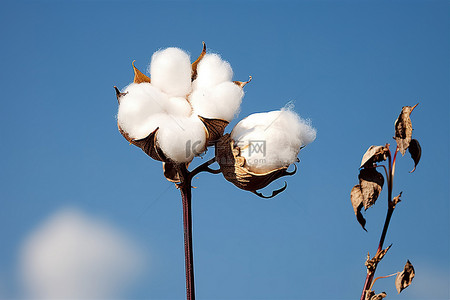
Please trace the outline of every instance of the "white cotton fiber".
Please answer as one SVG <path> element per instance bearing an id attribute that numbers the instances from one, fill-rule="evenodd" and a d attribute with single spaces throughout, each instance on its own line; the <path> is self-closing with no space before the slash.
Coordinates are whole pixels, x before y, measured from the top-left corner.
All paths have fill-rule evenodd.
<path id="1" fill-rule="evenodd" d="M 166 106 L 166 110 L 168 114 L 178 116 L 182 116 L 189 117 L 192 113 L 192 108 L 188 101 L 184 98 L 180 97 L 172 97 L 170 98 L 169 98 Z"/>
<path id="2" fill-rule="evenodd" d="M 316 130 L 306 121 L 302 119 L 294 112 L 289 109 L 284 109 L 265 113 L 259 113 L 251 115 L 238 123 L 232 131 L 231 136 L 235 143 L 241 150 L 241 156 L 246 157 L 246 165 L 250 171 L 257 173 L 264 173 L 278 168 L 287 166 L 295 162 L 301 146 L 302 147 L 310 143 L 316 138 Z"/>
<path id="3" fill-rule="evenodd" d="M 147 132 L 148 128 L 144 125 L 147 121 L 148 117 L 152 115 L 164 112 L 165 103 L 168 101 L 168 97 L 155 88 L 149 83 L 142 83 L 138 84 L 132 83 L 123 91 L 126 94 L 120 98 L 120 102 L 117 119 L 120 126 L 131 137 L 137 139 L 145 137 L 151 132 Z"/>
<path id="4" fill-rule="evenodd" d="M 216 54 L 206 54 L 203 58 L 198 65 L 197 70 L 197 79 L 193 83 L 194 89 L 208 89 L 213 87 L 223 82 L 231 81 L 233 74 L 232 69 L 230 65 L 227 61 L 222 60 L 220 56 Z"/>
<path id="5" fill-rule="evenodd" d="M 207 118 L 216 118 L 231 121 L 238 112 L 244 95 L 242 88 L 232 82 L 224 82 L 210 89 L 200 90 L 194 90 L 189 99 L 194 110 L 194 114 Z"/>
<path id="6" fill-rule="evenodd" d="M 133 139 L 141 139 L 146 137 L 158 127 L 157 144 L 168 158 L 176 162 L 188 162 L 205 150 L 206 140 L 206 128 L 197 116 L 231 121 L 238 112 L 244 93 L 241 87 L 231 81 L 233 72 L 229 63 L 223 60 L 216 54 L 206 54 L 199 63 L 197 67 L 197 78 L 191 83 L 192 69 L 189 54 L 177 48 L 167 48 L 153 54 L 149 69 L 151 76 L 151 83 L 130 84 L 124 91 L 125 95 L 121 96 L 118 114 L 118 122 L 121 128 Z"/>
<path id="7" fill-rule="evenodd" d="M 152 57 L 150 67 L 151 81 L 154 86 L 171 96 L 178 96 L 183 97 L 190 93 L 191 89 L 191 76 L 192 70 L 189 55 L 180 49 L 171 47 L 154 53 Z"/>
<path id="8" fill-rule="evenodd" d="M 178 117 L 170 116 L 171 120 L 163 123 L 158 131 L 157 136 L 158 145 L 169 158 L 177 162 L 188 162 L 192 160 L 194 156 L 198 155 L 204 150 L 206 141 L 206 133 L 204 125 L 197 116 L 188 117 Z"/>

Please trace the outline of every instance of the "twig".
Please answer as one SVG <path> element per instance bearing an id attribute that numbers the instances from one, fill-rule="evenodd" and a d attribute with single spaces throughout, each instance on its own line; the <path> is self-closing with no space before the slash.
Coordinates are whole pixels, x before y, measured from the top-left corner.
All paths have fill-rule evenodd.
<path id="1" fill-rule="evenodd" d="M 221 172 L 221 169 L 215 170 L 208 167 L 215 162 L 216 162 L 216 157 L 213 157 L 213 158 L 198 166 L 193 170 L 190 173 L 191 178 L 201 172 L 205 171 L 210 173 L 217 174 Z"/>

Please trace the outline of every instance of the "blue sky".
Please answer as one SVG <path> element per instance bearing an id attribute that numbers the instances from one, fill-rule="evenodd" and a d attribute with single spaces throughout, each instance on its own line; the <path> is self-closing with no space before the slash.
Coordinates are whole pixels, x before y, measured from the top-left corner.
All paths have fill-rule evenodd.
<path id="1" fill-rule="evenodd" d="M 449 5 L 447 1 L 252 1 L 245 2 L 131 1 L 2 1 L 0 13 L 0 83 L 2 98 L 0 165 L 0 298 L 15 299 L 26 297 L 22 268 L 24 248 L 32 235 L 71 210 L 90 225 L 100 221 L 142 255 L 141 268 L 116 296 L 123 299 L 182 299 L 184 295 L 184 264 L 181 204 L 178 190 L 162 176 L 161 166 L 121 138 L 116 126 L 117 106 L 113 86 L 123 87 L 133 80 L 131 61 L 136 59 L 136 66 L 145 71 L 154 50 L 171 46 L 181 47 L 196 57 L 204 40 L 210 51 L 219 53 L 233 66 L 235 80 L 245 80 L 252 74 L 253 80 L 247 87 L 240 114 L 228 127 L 229 132 L 237 121 L 252 113 L 279 109 L 292 99 L 300 116 L 311 119 L 318 132 L 316 141 L 302 151 L 298 174 L 287 179 L 289 189 L 272 200 L 264 200 L 236 188 L 220 175 L 201 174 L 194 180 L 193 211 L 196 291 L 198 299 L 354 299 L 359 297 L 365 276 L 364 262 L 368 251 L 375 253 L 386 210 L 386 190 L 375 205 L 365 213 L 368 233 L 364 232 L 356 221 L 350 202 L 350 189 L 357 183 L 358 167 L 363 154 L 370 145 L 393 144 L 393 124 L 403 106 L 420 103 L 412 116 L 415 137 L 421 142 L 423 155 L 415 173 L 409 174 L 414 164 L 407 154 L 398 161 L 393 193 L 403 192 L 403 200 L 395 211 L 386 241 L 394 244 L 377 271 L 378 276 L 400 271 L 408 258 L 417 272 L 413 285 L 397 296 L 392 279 L 378 280 L 374 287 L 377 292 L 386 291 L 391 299 L 449 299 L 449 132 L 450 32 Z M 281 181 L 272 184 L 273 189 L 283 185 Z"/>

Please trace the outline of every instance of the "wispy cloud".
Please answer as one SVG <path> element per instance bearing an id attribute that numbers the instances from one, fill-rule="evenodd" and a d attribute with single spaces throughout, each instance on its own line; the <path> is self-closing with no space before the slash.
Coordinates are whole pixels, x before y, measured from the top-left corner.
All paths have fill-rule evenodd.
<path id="1" fill-rule="evenodd" d="M 23 244 L 21 255 L 20 268 L 21 279 L 27 296 L 36 299 L 109 299 L 119 297 L 141 272 L 144 259 L 142 252 L 126 235 L 106 222 L 94 218 L 74 209 L 65 209 L 54 214 L 27 237 Z"/>

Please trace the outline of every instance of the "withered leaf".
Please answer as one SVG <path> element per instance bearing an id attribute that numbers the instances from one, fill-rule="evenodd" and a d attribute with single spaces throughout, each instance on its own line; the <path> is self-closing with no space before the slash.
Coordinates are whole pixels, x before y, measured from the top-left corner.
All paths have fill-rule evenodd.
<path id="1" fill-rule="evenodd" d="M 382 174 L 378 172 L 375 168 L 365 168 L 360 170 L 359 179 L 360 183 L 360 187 L 363 199 L 363 203 L 365 210 L 372 206 L 376 201 L 382 189 L 384 182 L 384 178 Z"/>
<path id="2" fill-rule="evenodd" d="M 395 281 L 395 285 L 398 292 L 399 293 L 410 285 L 415 275 L 415 271 L 413 265 L 409 262 L 411 261 L 407 260 L 403 271 L 399 273 L 398 274 Z"/>
<path id="3" fill-rule="evenodd" d="M 388 295 L 384 292 L 377 294 L 376 295 L 374 291 L 370 291 L 366 292 L 366 300 L 381 300 L 387 296 Z"/>
<path id="4" fill-rule="evenodd" d="M 366 221 L 362 215 L 361 210 L 363 206 L 363 198 L 360 185 L 356 185 L 352 188 L 351 193 L 351 200 L 354 211 L 357 218 L 357 220 L 365 231 L 367 231 L 365 228 Z"/>
<path id="5" fill-rule="evenodd" d="M 244 82 L 240 81 L 233 81 L 235 84 L 242 88 L 252 80 L 252 76 L 249 76 L 249 80 Z"/>
<path id="6" fill-rule="evenodd" d="M 360 167 L 366 166 L 364 167 L 372 167 L 374 163 L 387 160 L 386 159 L 389 151 L 388 147 L 384 146 L 377 146 L 373 145 L 369 147 L 369 148 L 363 156 Z"/>
<path id="7" fill-rule="evenodd" d="M 418 163 L 419 163 L 421 156 L 421 147 L 417 139 L 412 139 L 408 148 L 408 150 L 414 162 L 414 167 L 412 171 L 410 171 L 410 173 L 414 172 Z"/>
<path id="8" fill-rule="evenodd" d="M 202 60 L 206 53 L 206 46 L 205 42 L 202 42 L 203 46 L 202 52 L 201 53 L 197 59 L 197 60 L 193 62 L 191 66 L 192 68 L 191 82 L 192 81 L 194 81 L 197 77 L 197 68 L 200 61 Z"/>
<path id="9" fill-rule="evenodd" d="M 151 81 L 151 80 L 148 76 L 144 74 L 136 68 L 134 64 L 135 60 L 132 63 L 133 68 L 134 72 L 134 83 L 143 83 L 145 82 L 150 83 Z"/>
<path id="10" fill-rule="evenodd" d="M 399 149 L 403 156 L 405 154 L 406 150 L 409 146 L 411 141 L 412 131 L 413 130 L 410 115 L 413 110 L 418 104 L 412 107 L 406 106 L 402 107 L 402 110 L 399 116 L 395 122 L 395 138 Z"/>
<path id="11" fill-rule="evenodd" d="M 221 138 L 223 134 L 226 127 L 229 123 L 228 121 L 220 119 L 211 119 L 198 116 L 205 126 L 206 128 L 208 145 L 213 145 L 214 143 L 215 142 Z"/>

